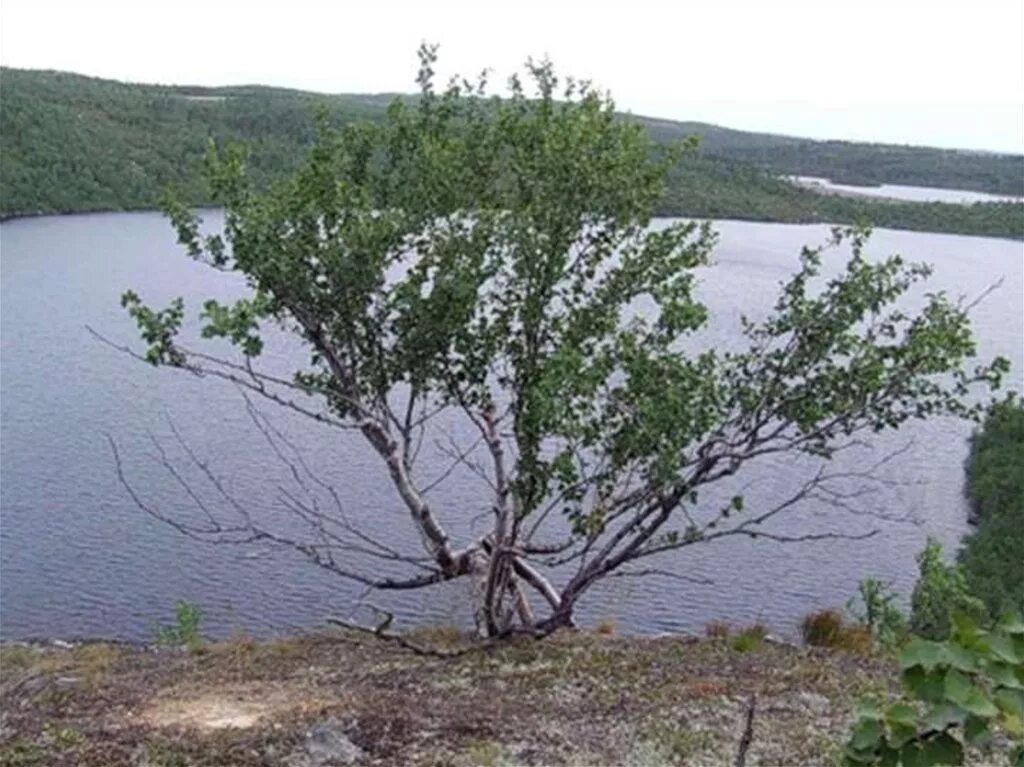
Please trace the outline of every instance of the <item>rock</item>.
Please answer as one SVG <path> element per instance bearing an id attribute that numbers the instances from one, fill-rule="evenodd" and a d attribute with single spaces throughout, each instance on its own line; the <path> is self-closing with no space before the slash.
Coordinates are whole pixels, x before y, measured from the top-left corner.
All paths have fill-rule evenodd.
<path id="1" fill-rule="evenodd" d="M 815 693 L 803 691 L 799 693 L 797 697 L 798 701 L 807 711 L 816 716 L 820 716 L 828 714 L 832 707 L 830 700 L 825 696 Z"/>
<path id="2" fill-rule="evenodd" d="M 288 767 L 339 767 L 343 765 L 353 765 L 365 758 L 366 754 L 362 749 L 350 740 L 343 725 L 333 718 L 315 725 L 309 730 L 301 747 L 294 752 L 287 761 Z"/>
<path id="3" fill-rule="evenodd" d="M 17 730 L 9 723 L 7 713 L 5 712 L 0 712 L 0 743 L 6 743 L 7 741 L 12 740 L 17 733 Z"/>
<path id="4" fill-rule="evenodd" d="M 63 690 L 72 689 L 79 686 L 81 682 L 81 678 L 76 676 L 60 676 L 54 681 L 54 685 L 59 689 Z"/>

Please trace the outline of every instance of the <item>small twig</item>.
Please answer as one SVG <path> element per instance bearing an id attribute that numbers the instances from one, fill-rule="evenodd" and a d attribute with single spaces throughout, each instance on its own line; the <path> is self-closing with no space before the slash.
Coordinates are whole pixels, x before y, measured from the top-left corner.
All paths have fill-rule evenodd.
<path id="1" fill-rule="evenodd" d="M 327 623 L 360 633 L 371 635 L 377 638 L 397 645 L 418 655 L 423 656 L 449 659 L 463 656 L 489 648 L 495 644 L 495 640 L 475 644 L 455 650 L 442 650 L 425 646 L 411 641 L 399 634 L 387 631 L 392 616 L 389 612 L 384 620 L 376 627 L 372 628 L 336 618 L 327 618 Z"/>
<path id="2" fill-rule="evenodd" d="M 425 646 L 409 640 L 400 634 L 388 631 L 394 617 L 392 613 L 378 608 L 372 608 L 383 616 L 381 621 L 373 628 L 337 618 L 327 617 L 326 622 L 355 632 L 368 635 L 389 642 L 420 656 L 450 659 L 492 649 L 511 639 L 518 637 L 527 637 L 533 639 L 541 639 L 549 634 L 551 630 L 511 628 L 497 635 L 461 648 L 452 650 L 443 650 Z"/>
<path id="3" fill-rule="evenodd" d="M 753 739 L 753 725 L 754 721 L 757 697 L 756 693 L 752 693 L 747 704 L 744 729 L 740 740 L 739 747 L 735 763 L 735 767 L 745 767 L 747 754 Z"/>

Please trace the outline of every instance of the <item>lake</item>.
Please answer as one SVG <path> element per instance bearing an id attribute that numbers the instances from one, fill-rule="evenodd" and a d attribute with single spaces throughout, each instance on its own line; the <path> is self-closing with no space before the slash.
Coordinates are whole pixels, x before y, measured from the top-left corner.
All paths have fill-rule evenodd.
<path id="1" fill-rule="evenodd" d="M 176 601 L 184 598 L 202 607 L 206 632 L 222 637 L 239 628 L 262 636 L 322 625 L 328 615 L 351 615 L 363 591 L 291 554 L 258 546 L 222 548 L 194 542 L 139 511 L 118 483 L 107 435 L 116 440 L 125 458 L 126 475 L 147 501 L 170 513 L 191 513 L 190 498 L 161 464 L 159 448 L 181 459 L 171 425 L 253 514 L 280 515 L 275 499 L 290 477 L 270 453 L 233 387 L 142 364 L 94 340 L 86 324 L 118 342 L 139 345 L 134 325 L 119 306 L 120 292 L 131 286 L 154 306 L 182 294 L 191 319 L 205 298 L 241 295 L 243 284 L 191 261 L 178 248 L 168 223 L 157 213 L 131 213 L 24 219 L 0 224 L 0 350 L 0 636 L 5 639 L 35 637 L 151 639 L 155 625 L 170 618 Z M 623 579 L 584 600 L 582 620 L 615 619 L 623 632 L 697 631 L 712 618 L 744 623 L 760 620 L 781 634 L 791 634 L 808 610 L 843 606 L 864 576 L 880 577 L 908 595 L 917 572 L 914 558 L 929 534 L 954 547 L 966 529 L 962 479 L 970 425 L 943 419 L 917 424 L 836 460 L 837 469 L 869 467 L 878 457 L 900 450 L 863 502 L 873 517 L 855 517 L 830 507 L 803 508 L 775 529 L 790 531 L 882 529 L 883 534 L 863 541 L 825 541 L 795 545 L 737 539 L 692 547 L 657 563 L 692 578 Z M 1018 241 L 878 230 L 868 248 L 875 255 L 899 253 L 936 266 L 929 287 L 973 298 L 997 280 L 1003 284 L 973 311 L 980 356 L 1006 355 L 1012 360 L 1011 386 L 1022 389 L 1024 254 Z M 711 324 L 699 340 L 722 348 L 737 344 L 740 315 L 760 316 L 770 307 L 778 284 L 794 270 L 801 245 L 822 242 L 828 227 L 722 222 L 714 266 L 700 270 L 700 295 L 710 308 Z M 336 488 L 348 514 L 401 546 L 416 544 L 382 467 L 349 436 L 310 425 L 281 411 L 266 414 L 297 447 L 320 476 Z M 459 584 L 372 600 L 395 611 L 401 625 L 465 620 L 468 585 Z M 806 478 L 813 467 L 799 460 L 756 463 L 718 493 L 746 492 L 748 510 L 764 506 Z M 469 534 L 480 509 L 472 477 L 456 476 L 432 497 L 443 515 L 461 509 L 451 523 L 456 534 Z M 269 344 L 266 363 L 284 370 L 296 351 L 283 341 Z M 195 336 L 194 322 L 183 335 Z"/>
<path id="2" fill-rule="evenodd" d="M 1021 202 L 1024 198 L 966 190 L 885 184 L 874 186 L 865 186 L 834 183 L 825 178 L 808 176 L 790 176 L 790 180 L 802 186 L 806 186 L 824 193 L 843 194 L 853 196 L 865 196 L 921 202 L 945 202 L 967 204 L 978 202 Z"/>

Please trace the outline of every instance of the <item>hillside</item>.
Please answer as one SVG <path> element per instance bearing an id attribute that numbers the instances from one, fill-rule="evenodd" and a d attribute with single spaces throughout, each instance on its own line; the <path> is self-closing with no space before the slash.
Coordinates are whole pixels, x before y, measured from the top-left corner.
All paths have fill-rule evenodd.
<path id="1" fill-rule="evenodd" d="M 0 72 L 0 216 L 95 210 L 121 210 L 157 207 L 163 190 L 171 186 L 197 205 L 208 198 L 194 171 L 209 139 L 245 141 L 251 148 L 252 174 L 262 184 L 297 166 L 313 137 L 313 112 L 322 105 L 335 122 L 379 118 L 393 95 L 324 95 L 264 86 L 202 87 L 129 84 L 59 72 L 5 69 Z M 643 123 L 656 141 L 672 141 L 692 134 L 701 136 L 701 150 L 677 168 L 660 212 L 666 215 L 782 221 L 848 223 L 865 220 L 876 226 L 1024 238 L 1024 205 L 1004 203 L 967 205 L 907 203 L 829 196 L 796 187 L 778 178 L 779 173 L 824 176 L 839 182 L 917 184 L 1024 196 L 1024 157 L 922 148 L 818 141 L 730 130 L 716 126 L 631 116 Z"/>

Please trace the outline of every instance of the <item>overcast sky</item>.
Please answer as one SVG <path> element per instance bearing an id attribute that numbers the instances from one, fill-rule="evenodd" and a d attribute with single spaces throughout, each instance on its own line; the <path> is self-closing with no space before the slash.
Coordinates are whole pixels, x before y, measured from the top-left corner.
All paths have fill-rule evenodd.
<path id="1" fill-rule="evenodd" d="M 441 74 L 474 73 L 488 66 L 501 81 L 528 56 L 550 56 L 560 72 L 590 79 L 610 90 L 621 108 L 640 114 L 713 122 L 732 127 L 825 138 L 842 138 L 1024 152 L 1024 0 L 812 0 L 808 1 L 626 0 L 617 3 L 514 0 L 503 2 L 289 0 L 285 2 L 168 0 L 164 2 L 1 0 L 0 5 L 0 60 L 6 66 L 68 70 L 91 75 L 144 82 L 211 84 L 261 83 L 327 92 L 408 91 L 413 88 L 416 46 L 423 40 L 441 43 Z"/>

